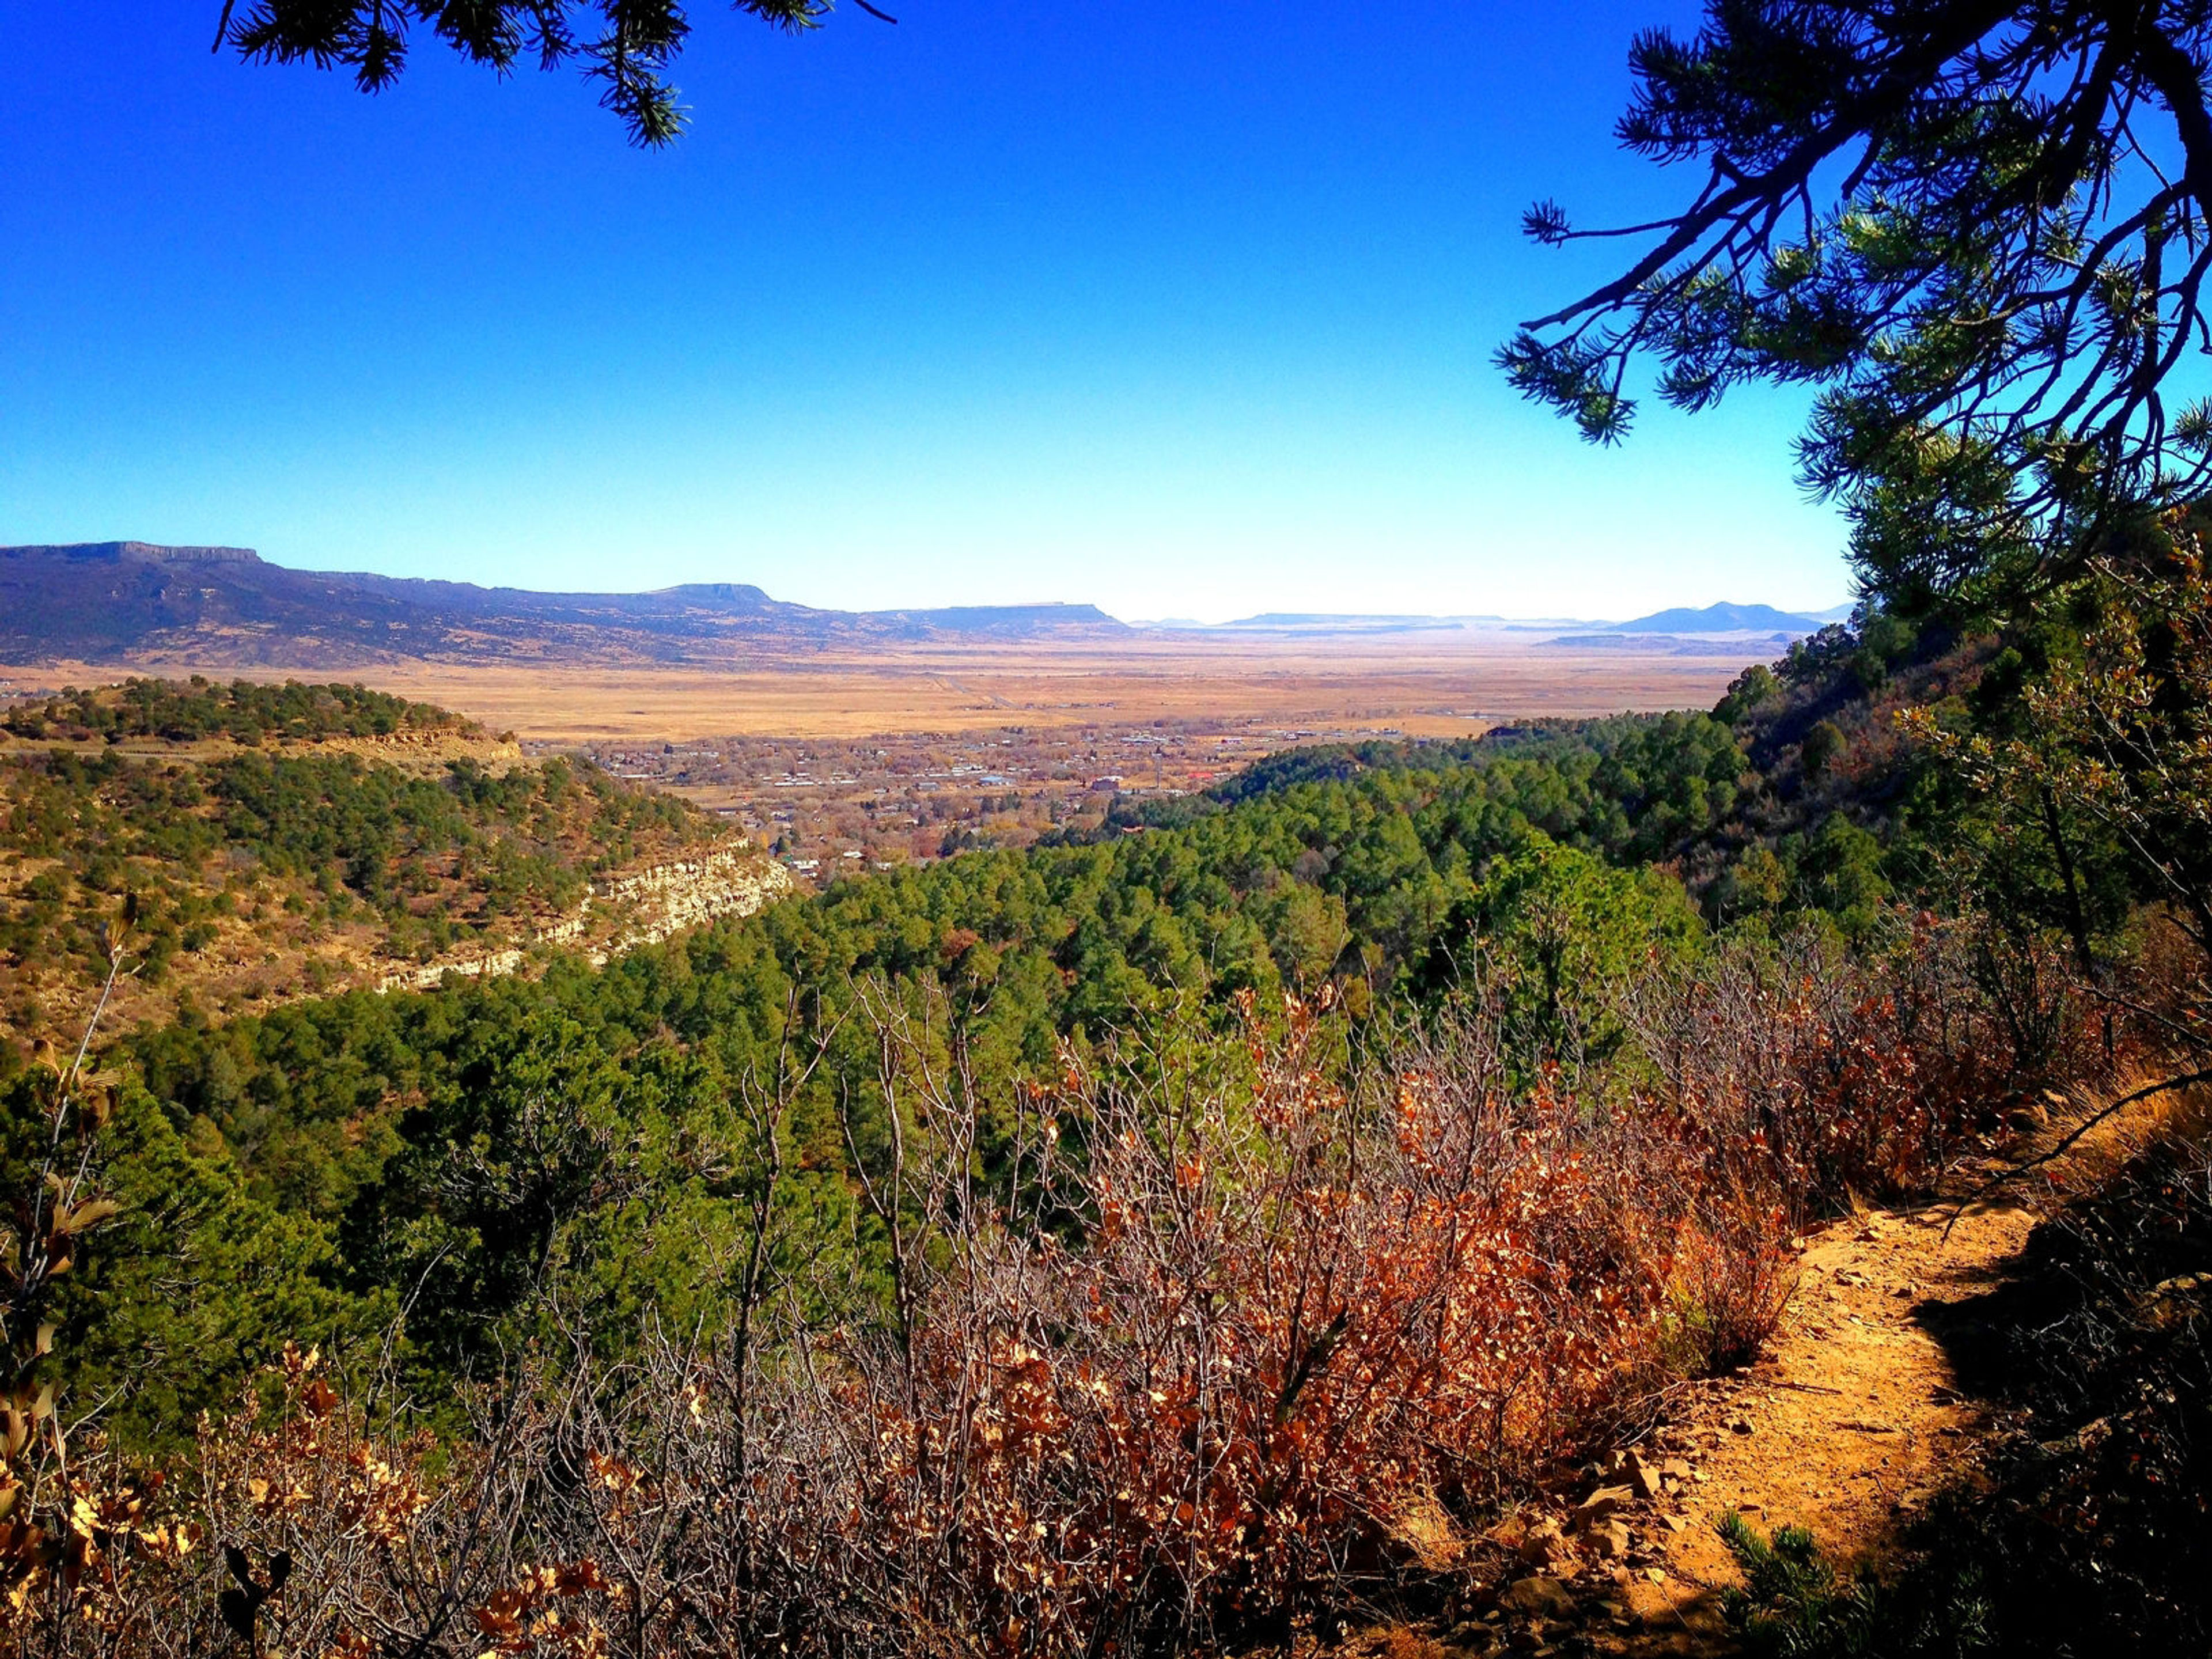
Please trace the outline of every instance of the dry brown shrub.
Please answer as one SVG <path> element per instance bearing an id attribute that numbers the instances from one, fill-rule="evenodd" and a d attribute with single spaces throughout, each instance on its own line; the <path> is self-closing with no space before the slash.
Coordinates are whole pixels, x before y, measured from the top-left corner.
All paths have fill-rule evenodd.
<path id="1" fill-rule="evenodd" d="M 2099 1063 L 2076 998 L 2052 1037 L 2028 1040 L 1987 993 L 1973 926 L 1920 915 L 1905 919 L 1887 950 L 1850 952 L 1815 928 L 1799 929 L 1769 945 L 1741 939 L 1725 941 L 1706 959 L 1675 973 L 1647 975 L 1622 988 L 1621 1013 L 1656 1074 L 1652 1106 L 1681 1115 L 1743 1189 L 1771 1194 L 1800 1224 L 1865 1196 L 1925 1194 L 1948 1164 L 2027 1091 L 2086 1074 Z"/>
<path id="2" fill-rule="evenodd" d="M 1157 1652 L 1286 1637 L 1452 1560 L 1473 1522 L 1713 1340 L 1683 1337 L 1692 1315 L 1757 1323 L 1782 1257 L 1771 1212 L 1680 1115 L 1592 1111 L 1555 1090 L 1508 1091 L 1480 1017 L 1436 1032 L 1375 1088 L 1348 1096 L 1318 1060 L 1316 1012 L 1293 1002 L 1273 1037 L 1255 1033 L 1241 1067 L 1100 1074 L 1071 1063 L 1058 1086 L 1024 1094 L 1012 1171 L 988 1187 L 977 1177 L 975 1108 L 926 1031 L 886 1000 L 874 1006 L 900 1127 L 861 1183 L 890 1240 L 897 1288 L 886 1319 L 811 1327 L 766 1302 L 744 1347 L 654 1343 L 634 1365 L 544 1367 L 483 1407 L 477 1433 L 457 1446 L 380 1434 L 297 1353 L 228 1420 L 206 1424 L 189 1494 L 112 1547 L 118 1569 L 98 1596 L 81 1597 L 46 1651 L 155 1655 L 212 1651 L 245 1620 L 264 1647 L 301 1653 L 1042 1655 Z M 149 1528 L 182 1525 L 225 1549 L 154 1549 Z"/>
<path id="3" fill-rule="evenodd" d="M 1635 1173 L 1568 1100 L 1474 1101 L 1412 1071 L 1380 1115 L 1365 1115 L 1310 1062 L 1310 1012 L 1293 1005 L 1285 1040 L 1254 1050 L 1255 1086 L 1158 1096 L 1071 1078 L 1054 1110 L 1086 1124 L 1087 1155 L 1078 1167 L 1041 1158 L 1033 1192 L 1090 1223 L 1072 1243 L 1039 1226 L 952 1221 L 952 1250 L 909 1329 L 884 1348 L 846 1350 L 854 1408 L 872 1431 L 854 1439 L 857 1487 L 904 1547 L 894 1571 L 924 1605 L 961 1606 L 998 1646 L 1071 1650 L 1103 1640 L 1136 1648 L 1276 1626 L 1312 1610 L 1316 1590 L 1381 1578 L 1439 1500 L 1465 1504 L 1548 1458 L 1636 1375 L 1658 1318 L 1673 1231 L 1630 1198 Z"/>
<path id="4" fill-rule="evenodd" d="M 198 1467 L 94 1533 L 100 1570 L 49 1598 L 33 1650 L 149 1656 L 213 1651 L 240 1627 L 288 1654 L 979 1656 L 1158 1653 L 1291 1638 L 1452 1563 L 1478 1522 L 1674 1376 L 1747 1359 L 1770 1335 L 1790 1287 L 1790 1231 L 1848 1192 L 1925 1184 L 2020 1079 L 2021 1065 L 1973 984 L 1969 944 L 1927 922 L 1886 959 L 1850 960 L 1807 935 L 1765 951 L 1730 945 L 1697 969 L 1626 989 L 1621 1008 L 1644 1056 L 1593 1104 L 1552 1081 L 1516 1088 L 1488 1000 L 1467 999 L 1347 1091 L 1311 1006 L 1252 1021 L 1242 1055 L 1092 1068 L 1069 1056 L 1062 1077 L 992 1115 L 1012 1142 L 983 1179 L 983 1110 L 937 1005 L 869 990 L 889 1130 L 848 1123 L 856 1194 L 890 1268 L 889 1306 L 865 1318 L 801 1313 L 858 1304 L 747 1274 L 742 1339 L 705 1348 L 655 1336 L 635 1363 L 596 1366 L 586 1343 L 479 1399 L 477 1431 L 453 1444 L 384 1433 L 297 1353 L 229 1419 L 204 1425 Z M 772 1130 L 784 1092 L 757 1106 Z"/>

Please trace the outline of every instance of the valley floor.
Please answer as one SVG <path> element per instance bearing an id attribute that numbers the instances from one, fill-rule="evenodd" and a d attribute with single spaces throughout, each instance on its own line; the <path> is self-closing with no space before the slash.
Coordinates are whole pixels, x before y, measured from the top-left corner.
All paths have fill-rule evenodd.
<path id="1" fill-rule="evenodd" d="M 1501 720 L 1711 706 L 1748 659 L 1772 649 L 1728 635 L 1646 648 L 1577 649 L 1510 635 L 1452 631 L 1345 640 L 1141 635 L 1124 641 L 933 645 L 759 653 L 721 666 L 562 661 L 460 664 L 413 660 L 313 669 L 214 667 L 191 661 L 0 665 L 0 692 L 21 695 L 149 672 L 175 678 L 198 668 L 220 679 L 345 678 L 459 710 L 495 731 L 556 744 L 687 742 L 705 736 L 838 739 L 1009 730 L 1063 732 L 1200 719 L 1277 733 L 1314 726 L 1361 735 L 1467 737 Z"/>

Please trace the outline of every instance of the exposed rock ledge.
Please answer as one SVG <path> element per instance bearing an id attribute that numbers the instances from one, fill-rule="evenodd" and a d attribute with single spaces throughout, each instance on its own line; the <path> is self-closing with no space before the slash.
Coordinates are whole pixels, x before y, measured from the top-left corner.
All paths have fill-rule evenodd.
<path id="1" fill-rule="evenodd" d="M 614 912 L 619 918 L 611 931 L 597 939 L 584 953 L 595 967 L 626 951 L 664 939 L 727 915 L 749 915 L 793 889 L 788 871 L 754 849 L 719 851 L 607 877 L 596 884 L 574 914 L 532 934 L 527 945 L 487 950 L 394 969 L 382 975 L 378 991 L 432 989 L 449 973 L 470 976 L 510 975 L 524 964 L 530 947 L 553 945 L 574 945 L 602 931 L 592 925 L 595 913 Z"/>

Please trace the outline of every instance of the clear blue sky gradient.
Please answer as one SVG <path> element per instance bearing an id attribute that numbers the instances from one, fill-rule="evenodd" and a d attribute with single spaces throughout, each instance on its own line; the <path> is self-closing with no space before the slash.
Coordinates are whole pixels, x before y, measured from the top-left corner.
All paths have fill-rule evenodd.
<path id="1" fill-rule="evenodd" d="M 1584 222 L 1650 210 L 1688 187 L 1613 149 L 1632 30 L 1693 15 L 1686 3 L 1321 5 L 1266 0 L 1048 8 L 986 0 L 906 0 L 896 28 L 848 8 L 811 38 L 781 38 L 705 0 L 678 76 L 695 125 L 672 152 L 635 152 L 571 71 L 497 81 L 422 38 L 398 88 L 368 99 L 342 76 L 211 57 L 216 3 L 0 2 L 0 542 L 129 538 L 253 545 L 281 562 L 543 587 L 638 589 L 689 580 L 749 580 L 802 603 L 852 607 L 1067 599 L 1131 616 L 1223 617 L 1267 608 L 1611 617 L 1729 598 L 1813 608 L 1849 597 L 1839 521 L 1794 486 L 1789 458 L 1802 399 L 1763 393 L 1692 420 L 1650 406 L 1626 448 L 1601 453 L 1506 390 L 1487 359 L 1512 326 L 1601 272 L 1604 258 L 1522 245 L 1520 209 L 1552 194 Z"/>

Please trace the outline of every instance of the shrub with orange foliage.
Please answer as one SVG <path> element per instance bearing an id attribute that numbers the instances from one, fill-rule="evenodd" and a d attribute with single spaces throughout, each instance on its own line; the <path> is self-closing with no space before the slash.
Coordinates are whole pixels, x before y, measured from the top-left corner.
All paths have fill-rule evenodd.
<path id="1" fill-rule="evenodd" d="M 1451 1520 L 1562 1449 L 1646 1376 L 1683 1217 L 1637 1195 L 1676 1150 L 1594 1121 L 1564 1098 L 1472 1097 L 1410 1072 L 1378 1112 L 1361 1109 L 1310 1062 L 1311 1012 L 1294 1004 L 1280 1044 L 1255 1047 L 1249 1089 L 1120 1088 L 1083 1077 L 1041 1105 L 1048 1123 L 1079 1120 L 1086 1145 L 1079 1159 L 1054 1157 L 1042 1134 L 1029 1183 L 1036 1218 L 945 1217 L 950 1250 L 910 1326 L 878 1348 L 848 1347 L 847 1398 L 871 1432 L 854 1437 L 850 1470 L 863 1510 L 882 1516 L 883 1572 L 921 1607 L 964 1607 L 968 1626 L 1002 1651 L 1134 1649 L 1283 1632 L 1346 1586 L 1450 1547 Z M 1054 1210 L 1087 1218 L 1073 1242 L 1040 1224 Z"/>
<path id="2" fill-rule="evenodd" d="M 1591 1111 L 1551 1090 L 1516 1097 L 1476 1028 L 1440 1032 L 1381 1089 L 1348 1096 L 1316 1060 L 1316 1011 L 1293 1002 L 1278 1038 L 1253 1037 L 1242 1076 L 1084 1072 L 1024 1096 L 1012 1176 L 987 1188 L 976 1178 L 973 1101 L 921 1069 L 927 1038 L 879 1007 L 886 1079 L 907 1085 L 900 1132 L 864 1181 L 896 1259 L 892 1311 L 872 1326 L 778 1327 L 772 1340 L 696 1352 L 664 1343 L 634 1368 L 544 1368 L 483 1405 L 478 1434 L 457 1447 L 371 1435 L 307 1355 L 288 1354 L 272 1394 L 206 1427 L 187 1524 L 228 1547 L 183 1556 L 140 1547 L 52 1650 L 156 1655 L 208 1651 L 228 1628 L 286 1653 L 487 1652 L 554 1656 L 724 1653 L 1038 1655 L 1150 1652 L 1287 1636 L 1341 1609 L 1349 1593 L 1449 1565 L 1493 1501 L 1569 1450 L 1699 1347 L 1681 1341 L 1691 1310 L 1712 1298 L 1715 1262 L 1778 1283 L 1779 1243 L 1680 1120 Z"/>
<path id="3" fill-rule="evenodd" d="M 1770 1194 L 1801 1223 L 1861 1197 L 1925 1193 L 1960 1149 L 2030 1089 L 2069 1081 L 2098 1065 L 2077 1003 L 2057 1042 L 2029 1047 L 1978 985 L 1973 925 L 1922 915 L 1904 919 L 1897 937 L 1880 953 L 1849 952 L 1816 929 L 1801 929 L 1769 945 L 1739 939 L 1723 942 L 1707 959 L 1672 975 L 1648 975 L 1622 988 L 1623 1016 L 1658 1078 L 1651 1106 L 1681 1115 L 1747 1189 Z M 2062 970 L 2056 957 L 2042 965 L 2050 975 Z"/>
<path id="4" fill-rule="evenodd" d="M 1352 1600 L 1455 1563 L 1498 1503 L 1615 1426 L 1670 1377 L 1741 1363 L 1769 1336 L 1791 1286 L 1789 1233 L 1848 1192 L 1923 1185 L 2026 1072 L 1972 984 L 1967 944 L 1924 918 L 1896 952 L 1869 963 L 1802 935 L 1766 949 L 1730 945 L 1694 969 L 1621 988 L 1621 1013 L 1641 1052 L 1577 1100 L 1562 1073 L 1526 1091 L 1504 1060 L 1498 999 L 1459 999 L 1350 1090 L 1331 1062 L 1326 1011 L 1292 1000 L 1235 1053 L 1088 1066 L 1070 1053 L 1059 1081 L 985 1112 L 937 1006 L 862 988 L 892 1115 L 886 1132 L 846 1124 L 862 1228 L 890 1272 L 884 1304 L 748 1272 L 732 1338 L 702 1348 L 657 1335 L 625 1366 L 529 1355 L 513 1378 L 476 1396 L 476 1431 L 452 1444 L 370 1428 L 389 1417 L 343 1399 L 313 1354 L 295 1353 L 228 1419 L 203 1425 L 198 1468 L 163 1487 L 80 1466 L 88 1570 L 45 1573 L 8 1626 L 28 1650 L 135 1656 L 207 1653 L 239 1637 L 284 1654 L 493 1653 L 574 1658 L 771 1651 L 825 1659 L 1144 1653 L 1285 1639 L 1336 1618 Z M 755 1103 L 764 1135 L 776 1135 L 789 1091 Z"/>

